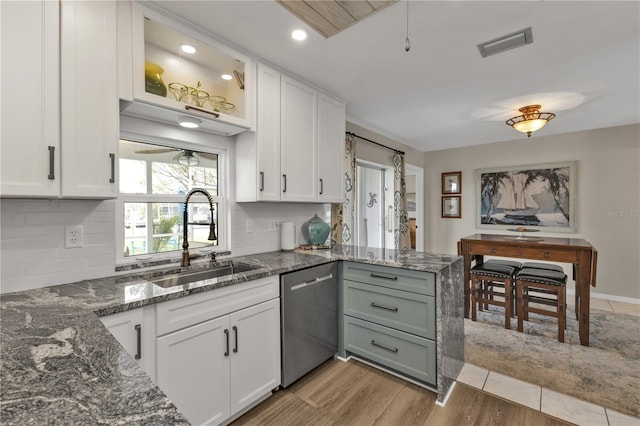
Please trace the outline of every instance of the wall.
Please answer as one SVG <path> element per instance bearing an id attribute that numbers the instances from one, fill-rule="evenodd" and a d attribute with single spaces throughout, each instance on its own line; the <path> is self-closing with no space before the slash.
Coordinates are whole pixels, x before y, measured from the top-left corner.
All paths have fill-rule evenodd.
<path id="1" fill-rule="evenodd" d="M 597 285 L 592 294 L 604 294 L 611 297 L 640 299 L 640 124 L 549 136 L 533 135 L 530 139 L 523 137 L 511 141 L 456 149 L 428 152 L 424 153 L 427 209 L 425 244 L 426 251 L 456 253 L 456 241 L 465 236 L 478 232 L 510 233 L 476 228 L 476 187 L 474 169 L 501 166 L 521 165 L 578 160 L 577 198 L 577 232 L 573 234 L 558 233 L 550 234 L 541 232 L 535 235 L 564 236 L 586 239 L 599 250 Z M 462 219 L 442 219 L 440 210 L 441 194 L 441 172 L 462 170 Z"/>

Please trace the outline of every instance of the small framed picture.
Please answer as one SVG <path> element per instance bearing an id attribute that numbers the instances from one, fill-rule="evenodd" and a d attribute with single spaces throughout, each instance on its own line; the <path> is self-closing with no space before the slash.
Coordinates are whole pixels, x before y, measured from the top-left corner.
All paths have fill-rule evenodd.
<path id="1" fill-rule="evenodd" d="M 448 172 L 442 173 L 442 194 L 461 194 L 461 171 L 456 172 Z"/>
<path id="2" fill-rule="evenodd" d="M 442 209 L 441 218 L 461 218 L 461 196 L 442 196 Z"/>

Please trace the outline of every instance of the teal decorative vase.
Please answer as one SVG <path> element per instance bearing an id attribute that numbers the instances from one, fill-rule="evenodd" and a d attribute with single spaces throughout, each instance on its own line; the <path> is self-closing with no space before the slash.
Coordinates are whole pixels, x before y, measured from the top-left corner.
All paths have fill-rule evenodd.
<path id="1" fill-rule="evenodd" d="M 330 232 L 330 225 L 326 223 L 316 214 L 310 220 L 302 225 L 301 230 L 303 235 L 308 242 L 313 245 L 319 245 L 324 244 L 329 236 Z"/>

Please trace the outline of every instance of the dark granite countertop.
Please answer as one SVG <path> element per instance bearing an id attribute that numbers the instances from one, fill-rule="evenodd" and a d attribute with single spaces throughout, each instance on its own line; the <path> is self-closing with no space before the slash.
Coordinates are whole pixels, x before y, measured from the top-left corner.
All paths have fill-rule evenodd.
<path id="1" fill-rule="evenodd" d="M 454 256 L 412 252 L 400 254 L 393 250 L 339 246 L 329 250 L 274 252 L 233 258 L 234 261 L 254 264 L 260 268 L 251 271 L 169 288 L 161 288 L 148 281 L 161 275 L 182 271 L 179 267 L 127 274 L 0 295 L 1 320 L 0 347 L 0 423 L 4 425 L 17 424 L 189 424 L 172 403 L 106 329 L 98 317 L 247 281 L 338 260 L 349 260 L 433 272 L 437 273 L 461 258 Z M 210 262 L 192 265 L 193 270 L 209 268 Z"/>

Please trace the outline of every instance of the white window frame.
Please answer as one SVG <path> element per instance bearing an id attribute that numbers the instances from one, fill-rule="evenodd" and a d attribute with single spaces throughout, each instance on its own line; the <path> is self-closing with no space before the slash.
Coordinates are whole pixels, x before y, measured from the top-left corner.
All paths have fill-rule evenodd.
<path id="1" fill-rule="evenodd" d="M 228 166 L 229 158 L 228 151 L 224 148 L 172 139 L 143 135 L 126 131 L 121 131 L 120 138 L 134 142 L 147 143 L 162 147 L 194 150 L 218 155 L 218 196 L 211 195 L 213 202 L 217 204 L 217 217 L 216 228 L 218 239 L 218 245 L 209 247 L 189 249 L 191 254 L 207 254 L 213 252 L 227 251 L 229 247 L 229 228 L 228 224 L 229 212 L 228 188 L 230 177 L 230 170 Z M 185 195 L 159 194 L 121 194 L 118 188 L 118 195 L 115 203 L 116 265 L 120 265 L 143 262 L 172 259 L 179 261 L 181 257 L 181 250 L 158 253 L 150 253 L 134 256 L 124 256 L 124 202 L 131 202 L 147 203 L 156 202 L 168 202 L 172 203 L 185 201 Z M 207 202 L 197 194 L 191 198 L 190 202 Z"/>

